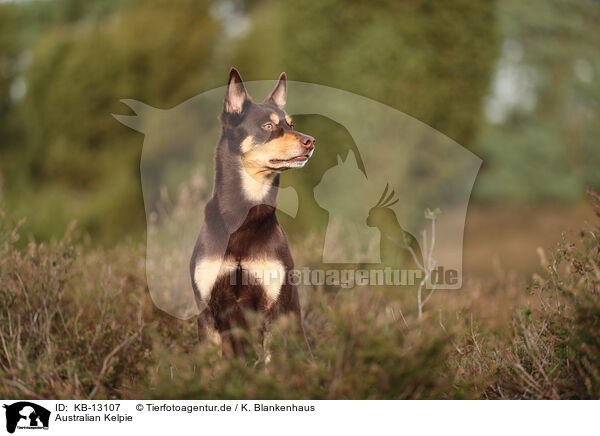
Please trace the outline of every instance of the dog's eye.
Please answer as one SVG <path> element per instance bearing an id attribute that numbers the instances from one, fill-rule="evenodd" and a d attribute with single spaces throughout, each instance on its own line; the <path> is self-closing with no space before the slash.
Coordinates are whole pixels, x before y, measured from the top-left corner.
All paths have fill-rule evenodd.
<path id="1" fill-rule="evenodd" d="M 293 130 L 294 128 L 294 123 L 292 122 L 290 122 L 290 126 Z"/>
<path id="2" fill-rule="evenodd" d="M 270 130 L 272 130 L 274 128 L 274 124 L 270 122 L 268 122 L 262 125 L 263 129 Z"/>

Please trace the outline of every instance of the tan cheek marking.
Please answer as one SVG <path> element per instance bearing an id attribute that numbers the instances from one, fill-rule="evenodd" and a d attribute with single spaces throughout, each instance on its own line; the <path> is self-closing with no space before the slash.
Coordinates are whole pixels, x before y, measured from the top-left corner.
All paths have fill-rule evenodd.
<path id="1" fill-rule="evenodd" d="M 255 169 L 260 169 L 264 168 L 270 159 L 285 158 L 286 156 L 285 152 L 290 147 L 291 143 L 290 138 L 286 138 L 286 134 L 284 136 L 273 140 L 254 148 L 243 156 L 244 167 L 250 172 Z"/>
<path id="2" fill-rule="evenodd" d="M 286 118 L 286 121 L 288 124 L 289 125 L 293 124 L 292 123 L 292 119 L 288 116 L 286 114 L 285 120 Z"/>
<path id="3" fill-rule="evenodd" d="M 245 138 L 240 145 L 240 150 L 241 148 L 242 153 L 246 153 L 250 150 L 252 149 L 254 137 L 249 136 Z"/>
<path id="4" fill-rule="evenodd" d="M 276 124 L 278 124 L 280 120 L 279 121 L 279 117 L 275 114 L 273 113 L 269 115 L 271 116 L 270 117 L 271 121 L 272 121 Z"/>
<path id="5" fill-rule="evenodd" d="M 258 172 L 268 167 L 270 159 L 283 159 L 293 157 L 295 150 L 299 150 L 299 144 L 295 135 L 285 134 L 283 136 L 253 148 L 242 157 L 243 167 L 247 172 L 254 176 Z"/>
<path id="6" fill-rule="evenodd" d="M 299 145 L 295 135 L 285 134 L 281 137 L 273 140 L 264 145 L 264 153 L 270 154 L 274 155 L 270 158 L 286 158 L 295 147 L 295 146 Z"/>

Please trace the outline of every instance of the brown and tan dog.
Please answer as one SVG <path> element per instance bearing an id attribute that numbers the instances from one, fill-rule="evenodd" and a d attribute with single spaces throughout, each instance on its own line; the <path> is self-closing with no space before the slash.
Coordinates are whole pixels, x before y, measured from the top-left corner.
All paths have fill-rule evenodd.
<path id="1" fill-rule="evenodd" d="M 216 148 L 214 192 L 205 209 L 205 218 L 190 263 L 190 270 L 195 297 L 200 311 L 198 319 L 198 334 L 201 341 L 209 335 L 218 333 L 217 338 L 228 339 L 236 356 L 244 356 L 244 342 L 240 336 L 232 333 L 235 329 L 247 329 L 246 311 L 255 311 L 264 314 L 263 335 L 267 335 L 273 320 L 280 314 L 292 314 L 298 319 L 300 331 L 308 348 L 304 332 L 297 288 L 289 283 L 288 274 L 294 267 L 286 236 L 276 217 L 275 208 L 281 171 L 303 167 L 314 152 L 315 139 L 294 130 L 293 122 L 284 110 L 287 92 L 286 74 L 282 72 L 275 87 L 263 103 L 255 103 L 248 95 L 240 75 L 233 67 L 230 72 L 223 111 L 220 117 L 222 133 Z M 266 350 L 265 359 L 269 358 Z"/>

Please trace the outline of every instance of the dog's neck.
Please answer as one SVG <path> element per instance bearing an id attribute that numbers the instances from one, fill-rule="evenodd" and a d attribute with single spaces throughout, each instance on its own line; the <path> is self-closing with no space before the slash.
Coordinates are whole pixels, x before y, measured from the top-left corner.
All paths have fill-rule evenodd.
<path id="1" fill-rule="evenodd" d="M 230 230 L 236 230 L 249 215 L 249 211 L 257 206 L 265 206 L 256 209 L 263 213 L 258 214 L 252 213 L 254 219 L 266 218 L 275 213 L 279 182 L 279 174 L 258 174 L 249 169 L 243 167 L 240 157 L 231 151 L 226 137 L 222 137 L 217 147 L 213 196 L 217 202 L 220 213 Z"/>

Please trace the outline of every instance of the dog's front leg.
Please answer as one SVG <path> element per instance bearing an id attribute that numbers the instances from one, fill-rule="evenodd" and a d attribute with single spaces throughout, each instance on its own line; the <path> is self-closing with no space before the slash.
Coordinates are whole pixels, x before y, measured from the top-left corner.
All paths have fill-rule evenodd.
<path id="1" fill-rule="evenodd" d="M 247 329 L 246 321 L 243 312 L 240 307 L 236 305 L 231 307 L 222 314 L 220 322 L 219 329 L 223 342 L 228 341 L 234 354 L 241 360 L 245 359 L 247 343 L 244 333 Z"/>
<path id="2" fill-rule="evenodd" d="M 214 326 L 214 321 L 211 314 L 209 309 L 205 308 L 198 316 L 197 323 L 198 335 L 198 339 L 200 343 L 207 341 L 214 346 L 218 347 L 219 351 L 219 355 L 221 358 L 223 354 L 222 345 L 222 341 L 221 336 Z"/>
<path id="3" fill-rule="evenodd" d="M 263 321 L 261 331 L 261 337 L 262 355 L 259 360 L 267 364 L 271 361 L 272 356 L 271 355 L 270 346 L 272 335 L 271 330 L 272 324 L 278 313 L 277 306 L 275 303 L 266 310 Z"/>

